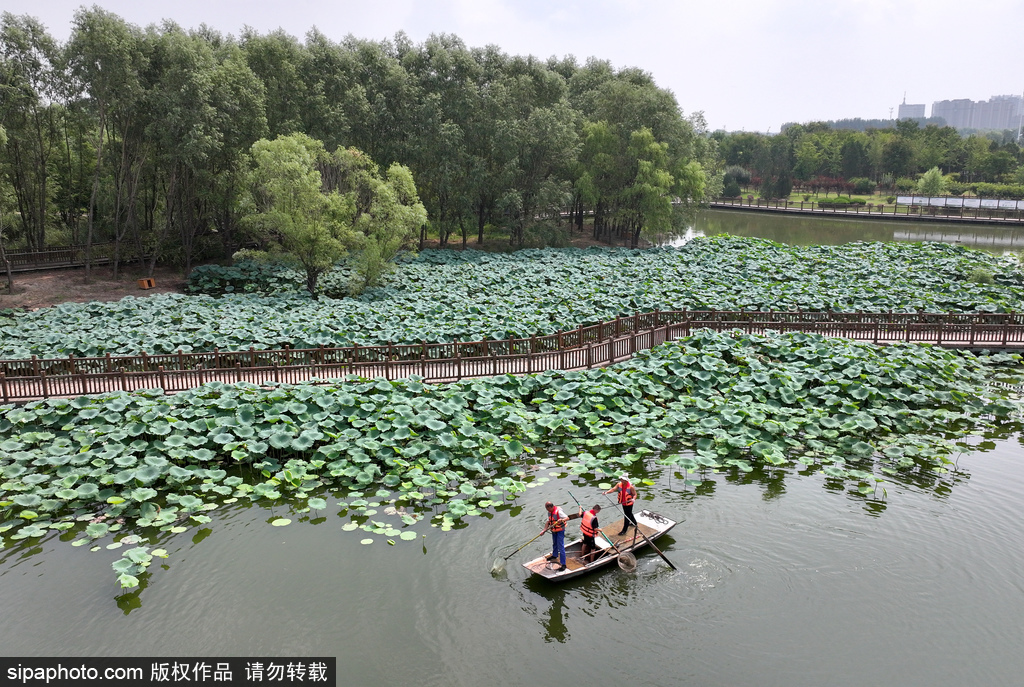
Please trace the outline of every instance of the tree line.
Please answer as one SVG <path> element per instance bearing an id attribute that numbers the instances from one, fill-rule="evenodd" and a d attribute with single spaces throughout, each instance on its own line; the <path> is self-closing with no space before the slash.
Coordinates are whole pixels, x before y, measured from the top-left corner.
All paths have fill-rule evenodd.
<path id="1" fill-rule="evenodd" d="M 717 131 L 712 134 L 727 168 L 727 184 L 733 192 L 726 195 L 738 195 L 737 185 L 728 182 L 749 183 L 758 188 L 763 196 L 787 197 L 794 187 L 850 190 L 855 187 L 888 191 L 910 191 L 916 188 L 923 173 L 936 168 L 945 177 L 948 192 L 958 195 L 968 192 L 1000 193 L 992 186 L 1017 187 L 1024 183 L 1024 151 L 1000 132 L 962 136 L 952 127 L 929 124 L 922 127 L 917 120 L 898 120 L 893 127 L 861 131 L 834 128 L 823 122 L 788 125 L 781 134 L 770 136 L 758 133 Z"/>
<path id="2" fill-rule="evenodd" d="M 302 41 L 281 31 L 265 34 L 246 29 L 237 38 L 205 27 L 187 30 L 171 22 L 141 28 L 95 6 L 75 13 L 68 41 L 56 41 L 35 18 L 4 13 L 0 21 L 0 234 L 9 244 L 37 249 L 50 245 L 113 243 L 115 268 L 125 255 L 146 256 L 151 269 L 161 259 L 189 268 L 199 261 L 226 257 L 260 237 L 256 181 L 258 142 L 302 134 L 322 151 L 354 150 L 385 170 L 398 163 L 410 172 L 428 219 L 418 228 L 420 244 L 430 231 L 446 246 L 454 236 L 465 246 L 471 236 L 507 236 L 512 246 L 565 242 L 570 226 L 582 232 L 585 216 L 595 216 L 591 230 L 596 239 L 621 238 L 636 245 L 643 232 L 663 232 L 681 224 L 691 210 L 719 192 L 722 178 L 715 146 L 699 113 L 685 117 L 672 93 L 655 85 L 651 75 L 635 68 L 615 69 L 608 61 L 509 56 L 496 47 L 470 48 L 453 35 L 436 35 L 417 45 L 401 34 L 383 42 L 348 37 L 337 43 L 313 28 Z"/>

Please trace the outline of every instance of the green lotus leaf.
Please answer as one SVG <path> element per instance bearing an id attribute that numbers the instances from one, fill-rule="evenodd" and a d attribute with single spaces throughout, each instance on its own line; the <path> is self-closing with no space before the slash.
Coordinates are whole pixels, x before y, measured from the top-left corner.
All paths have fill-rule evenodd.
<path id="1" fill-rule="evenodd" d="M 139 502 L 146 501 L 154 498 L 159 494 L 156 490 L 149 488 L 140 488 L 132 490 L 131 495 L 132 499 Z"/>
<path id="2" fill-rule="evenodd" d="M 126 573 L 122 573 L 117 579 L 123 589 L 131 589 L 139 586 L 139 580 L 135 577 Z"/>
<path id="3" fill-rule="evenodd" d="M 79 498 L 87 498 L 96 497 L 99 493 L 99 488 L 96 484 L 90 483 L 85 483 L 78 486 L 76 490 Z"/>
<path id="4" fill-rule="evenodd" d="M 86 534 L 95 539 L 105 536 L 109 530 L 109 525 L 105 523 L 99 522 L 97 523 L 92 523 L 86 527 Z"/>

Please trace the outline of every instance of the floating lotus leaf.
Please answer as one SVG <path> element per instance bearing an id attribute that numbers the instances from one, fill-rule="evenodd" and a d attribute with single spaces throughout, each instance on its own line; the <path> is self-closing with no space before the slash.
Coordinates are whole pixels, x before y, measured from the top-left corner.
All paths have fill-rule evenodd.
<path id="1" fill-rule="evenodd" d="M 89 498 L 97 496 L 99 493 L 99 488 L 96 484 L 86 483 L 79 486 L 76 490 L 79 498 Z"/>
<path id="2" fill-rule="evenodd" d="M 139 488 L 131 491 L 131 498 L 136 501 L 140 502 L 149 500 L 154 498 L 159 494 L 156 490 L 149 488 Z"/>
<path id="3" fill-rule="evenodd" d="M 360 541 L 361 544 L 366 545 L 372 544 L 375 541 L 371 538 L 365 538 Z"/>
<path id="4" fill-rule="evenodd" d="M 135 577 L 126 573 L 122 573 L 117 579 L 123 589 L 131 589 L 139 586 L 139 580 Z"/>
<path id="5" fill-rule="evenodd" d="M 275 527 L 282 527 L 291 524 L 292 520 L 287 518 L 279 518 L 272 521 L 271 525 Z"/>
<path id="6" fill-rule="evenodd" d="M 186 495 L 181 497 L 178 501 L 180 507 L 186 510 L 195 510 L 203 505 L 203 501 L 200 499 L 192 495 Z"/>

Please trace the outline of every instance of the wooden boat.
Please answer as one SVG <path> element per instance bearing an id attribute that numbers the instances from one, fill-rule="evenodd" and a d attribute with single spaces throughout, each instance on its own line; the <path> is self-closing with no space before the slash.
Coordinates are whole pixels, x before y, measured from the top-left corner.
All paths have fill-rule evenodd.
<path id="1" fill-rule="evenodd" d="M 605 567 L 617 561 L 619 554 L 599 533 L 595 539 L 601 552 L 590 563 L 580 559 L 582 537 L 566 544 L 566 570 L 558 571 L 559 561 L 550 562 L 545 555 L 523 564 L 524 568 L 537 575 L 554 582 L 559 582 L 580 576 L 596 569 Z M 623 522 L 622 518 L 600 529 L 615 545 L 621 553 L 632 553 L 647 545 L 647 541 L 631 526 L 625 535 L 619 535 Z M 652 542 L 669 531 L 678 523 L 662 515 L 645 509 L 634 513 L 639 528 Z"/>

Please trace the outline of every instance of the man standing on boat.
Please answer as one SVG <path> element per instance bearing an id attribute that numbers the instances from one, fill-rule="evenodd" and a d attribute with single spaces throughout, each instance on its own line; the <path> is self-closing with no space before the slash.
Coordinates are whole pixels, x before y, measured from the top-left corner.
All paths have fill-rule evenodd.
<path id="1" fill-rule="evenodd" d="M 581 559 L 585 564 L 590 562 L 589 557 L 599 551 L 595 539 L 599 528 L 598 515 L 601 510 L 601 505 L 595 505 L 592 509 L 582 514 L 581 527 L 582 540 L 581 551 Z"/>
<path id="2" fill-rule="evenodd" d="M 627 530 L 630 525 L 636 527 L 636 523 L 633 513 L 633 505 L 637 496 L 637 491 L 624 474 L 620 479 L 620 482 L 604 493 L 607 494 L 614 492 L 618 492 L 618 501 L 624 514 L 624 518 L 622 530 L 618 533 L 620 536 L 626 534 Z"/>
<path id="3" fill-rule="evenodd" d="M 547 523 L 543 531 L 550 531 L 552 535 L 552 553 L 546 557 L 550 561 L 558 560 L 560 564 L 557 570 L 562 571 L 566 569 L 566 557 L 564 541 L 565 529 L 568 520 L 581 516 L 579 515 L 568 516 L 561 508 L 548 501 L 545 505 L 548 515 Z"/>

